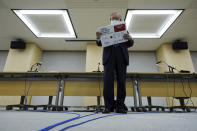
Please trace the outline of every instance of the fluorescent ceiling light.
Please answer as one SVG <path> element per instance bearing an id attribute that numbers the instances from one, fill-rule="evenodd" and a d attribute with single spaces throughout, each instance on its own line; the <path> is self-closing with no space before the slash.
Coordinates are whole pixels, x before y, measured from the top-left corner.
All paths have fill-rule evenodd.
<path id="1" fill-rule="evenodd" d="M 140 15 L 168 15 L 167 19 L 164 21 L 164 25 L 163 23 L 158 30 L 154 33 L 150 32 L 152 33 L 145 33 L 141 32 L 137 33 L 132 33 L 132 32 L 130 33 L 133 38 L 160 38 L 164 33 L 176 19 L 181 13 L 184 10 L 128 10 L 125 21 L 126 23 L 127 29 L 131 28 L 132 24 L 133 16 L 135 15 L 139 16 Z"/>
<path id="2" fill-rule="evenodd" d="M 76 37 L 73 26 L 72 25 L 71 20 L 68 14 L 68 11 L 66 10 L 21 10 L 15 9 L 17 10 L 13 10 L 18 17 L 23 21 L 34 34 L 38 37 L 46 37 L 63 38 L 76 38 Z M 36 24 L 32 22 L 32 21 L 28 19 L 28 15 L 33 15 L 31 14 L 38 15 L 61 15 L 63 18 L 65 25 L 68 29 L 68 32 L 70 33 L 65 33 L 59 32 L 61 33 L 54 32 L 50 32 L 44 33 L 39 30 L 36 26 Z"/>

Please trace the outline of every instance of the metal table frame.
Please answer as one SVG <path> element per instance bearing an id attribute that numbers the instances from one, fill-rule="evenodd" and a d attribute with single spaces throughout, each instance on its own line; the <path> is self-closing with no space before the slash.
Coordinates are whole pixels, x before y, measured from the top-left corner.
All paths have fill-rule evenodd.
<path id="1" fill-rule="evenodd" d="M 10 80 L 32 80 L 32 74 L 34 77 L 33 81 L 57 81 L 57 85 L 56 98 L 54 108 L 54 110 L 59 110 L 59 106 L 62 110 L 64 99 L 65 85 L 66 81 L 71 80 L 87 81 L 88 80 L 98 81 L 98 78 L 103 78 L 103 73 L 101 72 L 52 72 L 4 72 L 0 72 L 0 81 L 5 80 L 9 81 Z M 143 107 L 142 100 L 140 82 L 145 81 L 163 81 L 170 80 L 175 77 L 178 79 L 186 78 L 191 80 L 192 81 L 197 81 L 197 76 L 194 72 L 193 74 L 189 73 L 174 73 L 176 74 L 170 73 L 127 73 L 127 81 L 129 81 L 133 83 L 133 88 L 134 104 L 134 108 L 139 108 Z M 137 102 L 139 102 L 139 107 L 137 103 Z M 59 105 L 59 101 L 60 99 L 60 103 Z M 61 95 L 61 96 L 58 95 L 62 94 Z M 137 96 L 138 93 L 138 98 Z"/>

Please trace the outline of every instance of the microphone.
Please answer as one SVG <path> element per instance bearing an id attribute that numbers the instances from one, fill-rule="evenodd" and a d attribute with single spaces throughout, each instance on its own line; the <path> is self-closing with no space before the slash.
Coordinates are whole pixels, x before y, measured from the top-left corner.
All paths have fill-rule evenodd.
<path id="1" fill-rule="evenodd" d="M 169 72 L 174 72 L 174 69 L 178 71 L 180 70 L 178 70 L 174 67 L 168 64 L 164 61 L 159 61 L 155 64 L 158 65 L 161 63 L 163 63 L 167 65 Z"/>
<path id="2" fill-rule="evenodd" d="M 37 62 L 36 64 L 41 66 L 42 64 L 42 62 Z"/>
<path id="3" fill-rule="evenodd" d="M 42 64 L 42 62 L 37 62 L 31 66 L 30 72 L 38 72 L 38 68 L 40 67 L 38 67 L 34 70 L 33 70 L 35 66 L 41 66 Z"/>
<path id="4" fill-rule="evenodd" d="M 100 61 L 98 64 L 98 72 L 102 72 L 100 70 Z"/>
<path id="5" fill-rule="evenodd" d="M 100 69 L 100 63 L 99 61 L 97 70 L 93 71 L 94 72 L 101 72 Z"/>
<path id="6" fill-rule="evenodd" d="M 158 61 L 157 63 L 156 61 L 156 65 L 160 64 L 162 61 Z"/>

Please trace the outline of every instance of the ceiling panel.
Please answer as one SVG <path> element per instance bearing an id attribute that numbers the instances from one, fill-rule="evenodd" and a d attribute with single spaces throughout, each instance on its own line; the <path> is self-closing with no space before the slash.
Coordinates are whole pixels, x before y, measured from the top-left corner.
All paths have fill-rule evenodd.
<path id="1" fill-rule="evenodd" d="M 158 31 L 161 26 L 162 25 L 163 25 L 165 21 L 168 17 L 170 15 L 134 15 L 132 18 L 132 22 L 129 27 L 131 28 L 128 29 L 130 33 L 154 33 Z"/>
<path id="2" fill-rule="evenodd" d="M 17 38 L 21 38 L 29 42 L 34 42 L 38 44 L 43 50 L 86 50 L 86 42 L 65 42 L 65 39 L 59 38 L 37 38 L 26 26 L 11 10 L 12 8 L 19 9 L 68 9 L 71 18 L 77 34 L 79 39 L 95 39 L 95 33 L 99 26 L 104 26 L 110 24 L 109 17 L 111 13 L 115 11 L 120 13 L 124 19 L 127 9 L 186 9 L 182 14 L 170 28 L 164 34 L 161 39 L 135 39 L 135 43 L 133 47 L 128 50 L 143 50 L 148 51 L 155 50 L 163 43 L 167 42 L 171 42 L 176 39 L 181 38 L 188 41 L 189 47 L 192 51 L 197 51 L 197 32 L 196 34 L 197 26 L 196 27 L 197 19 L 197 4 L 196 0 L 127 0 L 117 0 L 117 2 L 113 2 L 114 0 L 107 0 L 103 1 L 99 0 L 92 0 L 89 4 L 87 0 L 80 0 L 81 2 L 80 4 L 78 0 L 59 0 L 57 1 L 51 0 L 0 0 L 0 50 L 8 50 L 10 41 Z M 60 30 L 61 26 L 55 25 L 55 26 L 48 28 L 50 30 Z M 46 24 L 46 27 L 42 26 L 43 28 L 42 30 L 47 30 L 47 26 L 51 26 Z M 157 24 L 153 24 L 151 28 L 157 28 Z M 160 18 L 157 20 L 155 19 L 154 21 L 159 23 L 162 18 Z M 138 28 L 138 30 L 144 31 L 145 27 L 141 28 Z M 46 21 L 42 19 L 39 23 L 42 25 L 42 21 Z M 58 24 L 58 20 L 55 17 L 55 20 Z M 123 1 L 119 4 L 118 2 Z M 146 30 L 151 30 L 147 28 Z M 100 1 L 100 4 L 97 3 Z M 148 21 L 151 22 L 151 19 Z M 36 21 L 36 17 L 34 20 Z M 74 3 L 67 3 L 72 2 Z"/>
<path id="3" fill-rule="evenodd" d="M 33 10 L 13 9 L 13 11 L 36 36 L 36 37 L 53 38 L 76 38 L 76 35 L 73 28 L 72 23 L 67 10 L 48 10 L 50 9 L 44 10 Z M 45 30 L 43 33 L 42 30 L 39 29 L 46 29 Z M 59 27 L 59 31 L 57 26 L 62 26 L 60 27 Z M 46 31 L 49 30 L 48 32 Z M 60 18 L 57 18 L 58 17 Z"/>
<path id="4" fill-rule="evenodd" d="M 62 15 L 28 15 L 27 18 L 31 21 L 33 22 L 36 27 L 36 28 L 40 30 L 40 32 L 47 33 L 47 32 L 62 33 L 69 33 L 67 26 L 66 26 L 63 18 Z"/>

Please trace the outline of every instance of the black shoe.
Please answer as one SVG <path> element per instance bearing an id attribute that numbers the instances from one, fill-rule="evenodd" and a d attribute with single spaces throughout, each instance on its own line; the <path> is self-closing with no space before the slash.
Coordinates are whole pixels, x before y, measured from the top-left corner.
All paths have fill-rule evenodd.
<path id="1" fill-rule="evenodd" d="M 126 105 L 124 104 L 123 103 L 123 107 L 127 112 L 128 110 L 128 109 Z"/>
<path id="2" fill-rule="evenodd" d="M 102 113 L 105 114 L 112 112 L 114 112 L 115 107 L 114 109 L 114 107 L 108 108 L 105 107 L 105 108 Z"/>
<path id="3" fill-rule="evenodd" d="M 112 111 L 108 108 L 105 108 L 102 112 L 103 114 L 107 114 L 111 112 Z"/>
<path id="4" fill-rule="evenodd" d="M 126 110 L 124 106 L 119 106 L 117 107 L 115 112 L 117 113 L 121 113 L 126 114 L 127 112 L 127 107 Z"/>

